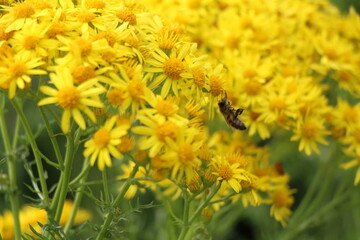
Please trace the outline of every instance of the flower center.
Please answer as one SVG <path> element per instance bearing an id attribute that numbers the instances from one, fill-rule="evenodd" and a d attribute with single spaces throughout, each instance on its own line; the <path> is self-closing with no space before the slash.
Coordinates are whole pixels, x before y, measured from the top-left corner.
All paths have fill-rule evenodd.
<path id="1" fill-rule="evenodd" d="M 57 34 L 58 35 L 62 35 L 65 31 L 65 28 L 63 23 L 55 22 L 53 23 L 52 23 L 51 27 L 47 30 L 46 35 L 50 38 L 55 38 Z"/>
<path id="2" fill-rule="evenodd" d="M 260 115 L 261 114 L 253 111 L 249 111 L 249 115 L 252 121 L 256 121 L 257 119 Z"/>
<path id="3" fill-rule="evenodd" d="M 356 123 L 358 118 L 357 110 L 352 107 L 348 107 L 345 112 L 345 121 L 348 123 Z"/>
<path id="4" fill-rule="evenodd" d="M 252 80 L 247 81 L 244 85 L 244 89 L 247 94 L 251 96 L 254 96 L 259 94 L 261 90 L 262 86 L 258 81 Z"/>
<path id="5" fill-rule="evenodd" d="M 86 23 L 90 22 L 97 17 L 96 16 L 94 13 L 86 11 L 87 10 L 82 10 L 84 11 L 79 11 L 76 17 L 79 22 Z"/>
<path id="6" fill-rule="evenodd" d="M 173 140 L 175 140 L 176 136 L 176 132 L 178 127 L 173 123 L 169 121 L 167 121 L 162 124 L 158 125 L 156 129 L 156 135 L 159 140 L 163 142 L 165 142 L 165 137 L 168 137 L 172 139 Z"/>
<path id="7" fill-rule="evenodd" d="M 180 146 L 179 154 L 179 158 L 181 162 L 185 165 L 190 165 L 193 161 L 194 157 L 194 153 L 192 148 L 190 144 L 186 144 L 181 147 Z"/>
<path id="8" fill-rule="evenodd" d="M 37 37 L 32 35 L 33 36 L 28 36 L 24 39 L 24 43 L 23 45 L 26 50 L 30 50 L 35 48 L 39 40 Z"/>
<path id="9" fill-rule="evenodd" d="M 80 95 L 77 89 L 78 88 L 71 86 L 73 87 L 65 87 L 59 90 L 57 96 L 57 104 L 60 106 L 64 109 L 71 109 L 75 108 L 79 105 L 80 99 Z"/>
<path id="10" fill-rule="evenodd" d="M 8 40 L 13 36 L 14 32 L 15 31 L 5 32 L 6 28 L 4 27 L 0 27 L 0 41 L 3 40 Z"/>
<path id="11" fill-rule="evenodd" d="M 94 40 L 99 40 L 104 39 L 108 42 L 109 46 L 113 47 L 116 41 L 116 38 L 111 34 L 107 32 L 101 32 L 97 34 L 94 38 Z"/>
<path id="12" fill-rule="evenodd" d="M 23 2 L 24 3 L 19 3 L 17 4 L 12 8 L 10 13 L 14 16 L 15 19 L 27 18 L 33 15 L 35 12 L 34 8 L 29 3 Z"/>
<path id="13" fill-rule="evenodd" d="M 273 197 L 273 199 L 274 205 L 278 208 L 285 207 L 289 207 L 293 204 L 294 200 L 293 197 L 288 195 L 287 192 L 281 190 L 277 190 Z"/>
<path id="14" fill-rule="evenodd" d="M 10 75 L 14 78 L 22 76 L 26 71 L 26 67 L 25 63 L 19 62 L 15 63 L 14 63 L 10 65 L 9 70 Z"/>
<path id="15" fill-rule="evenodd" d="M 117 146 L 120 151 L 124 153 L 129 152 L 131 151 L 134 146 L 134 144 L 135 144 L 133 139 L 127 136 L 123 136 L 122 138 L 121 136 L 121 140 L 120 144 L 117 145 L 119 146 Z"/>
<path id="16" fill-rule="evenodd" d="M 102 59 L 109 63 L 113 62 L 113 60 L 114 62 L 116 58 L 116 54 L 114 52 L 110 51 L 105 51 L 107 52 L 102 52 L 101 55 Z"/>
<path id="17" fill-rule="evenodd" d="M 285 109 L 286 105 L 284 99 L 281 97 L 276 97 L 272 99 L 269 104 L 270 110 L 274 112 L 276 111 L 280 111 Z"/>
<path id="18" fill-rule="evenodd" d="M 110 135 L 109 131 L 103 128 L 101 128 L 95 133 L 93 139 L 96 146 L 101 149 L 106 147 L 110 140 Z"/>
<path id="19" fill-rule="evenodd" d="M 119 10 L 116 14 L 116 16 L 124 22 L 128 22 L 131 25 L 136 25 L 137 23 L 136 15 L 130 10 L 128 9 L 121 9 L 123 10 Z"/>
<path id="20" fill-rule="evenodd" d="M 221 178 L 225 180 L 228 180 L 232 178 L 233 174 L 233 172 L 231 168 L 227 165 L 221 165 L 218 170 L 218 173 Z"/>
<path id="21" fill-rule="evenodd" d="M 139 81 L 140 80 L 136 80 L 132 79 L 134 80 L 129 81 L 128 86 L 128 90 L 132 98 L 137 102 L 140 102 L 144 99 L 142 98 L 144 95 L 144 86 L 143 82 Z"/>
<path id="22" fill-rule="evenodd" d="M 257 71 L 255 69 L 251 68 L 248 68 L 243 71 L 243 76 L 246 78 L 253 78 L 257 76 Z"/>
<path id="23" fill-rule="evenodd" d="M 339 56 L 337 52 L 336 52 L 334 48 L 328 48 L 324 50 L 324 55 L 331 60 L 335 60 L 339 58 Z"/>
<path id="24" fill-rule="evenodd" d="M 170 79 L 177 80 L 181 78 L 180 74 L 185 70 L 183 63 L 178 59 L 176 58 L 170 58 L 166 60 L 165 60 L 163 68 L 164 70 L 165 75 L 169 77 Z"/>
<path id="25" fill-rule="evenodd" d="M 107 96 L 109 103 L 113 105 L 113 106 L 117 106 L 123 103 L 126 98 L 125 91 L 121 89 L 113 88 L 108 92 L 108 96 Z"/>
<path id="26" fill-rule="evenodd" d="M 82 38 L 79 38 L 75 40 L 75 44 L 76 44 L 80 51 L 81 57 L 85 57 L 89 55 L 91 53 L 92 49 L 92 45 L 90 41 Z"/>
<path id="27" fill-rule="evenodd" d="M 77 66 L 72 73 L 72 75 L 74 79 L 75 83 L 80 84 L 84 82 L 89 79 L 96 77 L 95 71 L 92 67 L 88 66 Z"/>
<path id="28" fill-rule="evenodd" d="M 204 71 L 202 68 L 197 68 L 193 70 L 193 82 L 198 86 L 202 88 L 203 87 L 204 87 L 206 79 Z"/>
<path id="29" fill-rule="evenodd" d="M 223 87 L 223 82 L 221 77 L 217 75 L 212 75 L 214 76 L 211 76 L 209 80 L 210 80 L 210 88 L 211 94 L 215 97 L 219 95 L 223 92 L 224 88 Z"/>
<path id="30" fill-rule="evenodd" d="M 310 122 L 305 122 L 307 123 L 304 123 L 301 129 L 302 135 L 304 137 L 308 139 L 314 139 L 316 137 L 318 129 L 316 125 L 314 123 Z"/>
<path id="31" fill-rule="evenodd" d="M 176 106 L 174 106 L 174 104 L 168 100 L 159 100 L 157 103 L 156 108 L 161 115 L 169 117 L 170 116 L 174 115 L 178 111 L 178 107 Z"/>

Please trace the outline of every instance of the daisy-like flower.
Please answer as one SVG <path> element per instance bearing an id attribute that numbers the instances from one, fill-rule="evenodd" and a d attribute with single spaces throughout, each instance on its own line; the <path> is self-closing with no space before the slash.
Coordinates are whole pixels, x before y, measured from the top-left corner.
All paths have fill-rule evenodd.
<path id="1" fill-rule="evenodd" d="M 55 85 L 56 89 L 48 86 L 41 86 L 40 90 L 44 93 L 50 96 L 41 100 L 38 104 L 40 106 L 48 104 L 55 104 L 59 106 L 64 110 L 61 119 L 61 128 L 64 133 L 68 133 L 71 117 L 73 117 L 75 121 L 80 127 L 81 129 L 85 129 L 86 125 L 85 121 L 80 111 L 84 112 L 93 122 L 96 122 L 96 117 L 89 107 L 103 108 L 102 102 L 98 99 L 98 95 L 106 91 L 104 88 L 96 85 L 97 81 L 96 79 L 86 81 L 77 86 L 74 86 L 74 79 L 68 68 L 64 67 L 58 67 L 55 73 L 50 74 L 51 83 Z"/>
<path id="2" fill-rule="evenodd" d="M 159 48 L 155 48 L 154 51 L 153 58 L 148 60 L 147 62 L 150 66 L 145 68 L 144 71 L 150 73 L 157 73 L 157 75 L 150 84 L 149 88 L 153 88 L 159 86 L 163 83 L 161 87 L 161 96 L 165 97 L 171 89 L 175 96 L 178 96 L 181 84 L 184 80 L 183 74 L 186 73 L 186 67 L 184 59 L 189 53 L 191 45 L 189 44 L 185 44 L 177 49 L 172 49 L 169 56 L 165 52 Z"/>
<path id="3" fill-rule="evenodd" d="M 160 95 L 156 95 L 151 92 L 150 93 L 148 99 L 147 97 L 148 102 L 152 108 L 148 108 L 141 110 L 147 114 L 155 115 L 159 115 L 165 117 L 170 120 L 174 122 L 179 122 L 180 125 L 182 123 L 187 124 L 188 120 L 178 114 L 179 110 L 179 106 L 178 101 L 174 96 L 170 95 L 168 95 L 166 99 Z"/>
<path id="4" fill-rule="evenodd" d="M 26 1 L 24 2 L 15 3 L 12 7 L 5 7 L 5 10 L 9 11 L 9 13 L 4 15 L 1 20 L 1 24 L 5 23 L 5 24 L 9 26 L 7 27 L 6 32 L 8 32 L 21 29 L 26 23 L 33 23 L 37 20 L 34 19 L 35 10 L 33 6 L 30 2 Z"/>
<path id="5" fill-rule="evenodd" d="M 127 164 L 121 164 L 120 167 L 122 171 L 122 175 L 118 176 L 117 179 L 128 179 L 130 176 L 135 166 L 134 162 L 131 161 Z M 142 193 L 146 193 L 146 188 L 144 187 L 139 187 L 137 184 L 133 183 L 135 184 L 131 184 L 129 188 L 126 192 L 124 196 L 126 199 L 130 199 L 134 198 L 134 197 L 138 191 Z M 147 177 L 147 169 L 143 166 L 139 166 L 138 170 L 135 175 L 134 178 L 143 178 Z M 151 181 L 147 180 L 143 180 L 139 181 L 140 184 L 146 186 L 153 186 L 155 184 Z"/>
<path id="6" fill-rule="evenodd" d="M 198 139 L 199 131 L 194 128 L 181 128 L 178 133 L 176 140 L 170 138 L 166 138 L 166 142 L 169 149 L 166 149 L 166 153 L 161 156 L 161 158 L 167 161 L 172 168 L 171 173 L 171 178 L 180 181 L 185 174 L 187 184 L 193 180 L 196 170 L 201 164 L 201 160 L 197 156 L 197 152 L 203 144 L 203 139 Z"/>
<path id="7" fill-rule="evenodd" d="M 10 55 L 7 57 L 1 59 L 0 74 L 0 88 L 8 90 L 9 94 L 9 98 L 14 98 L 17 88 L 23 89 L 30 86 L 32 80 L 30 75 L 43 75 L 47 73 L 47 72 L 41 69 L 35 69 L 45 63 L 39 58 L 32 58 L 28 55 L 20 54 L 13 55 L 15 56 Z"/>
<path id="8" fill-rule="evenodd" d="M 28 55 L 32 58 L 40 57 L 44 58 L 49 56 L 53 56 L 59 44 L 57 40 L 47 38 L 46 33 L 49 27 L 44 24 L 31 23 L 24 26 L 21 30 L 17 31 L 14 35 L 9 41 L 14 50 L 20 54 Z"/>
<path id="9" fill-rule="evenodd" d="M 313 152 L 319 154 L 320 152 L 317 143 L 321 143 L 322 144 L 327 145 L 327 141 L 324 138 L 324 136 L 329 134 L 324 125 L 324 119 L 314 117 L 310 117 L 304 120 L 298 120 L 297 125 L 295 130 L 294 128 L 294 134 L 291 138 L 291 141 L 295 141 L 300 140 L 299 147 L 299 151 L 305 151 L 306 154 L 309 155 Z"/>
<path id="10" fill-rule="evenodd" d="M 235 162 L 229 163 L 229 158 L 222 156 L 217 156 L 212 160 L 211 164 L 214 169 L 214 170 L 213 174 L 217 176 L 217 180 L 221 181 L 221 183 L 224 183 L 229 186 L 237 193 L 239 193 L 242 189 L 242 187 L 240 183 L 242 180 L 248 182 L 250 182 L 249 173 L 243 168 L 241 168 L 241 166 L 239 162 Z"/>
<path id="11" fill-rule="evenodd" d="M 142 77 L 142 65 L 138 65 L 134 67 L 128 67 L 126 72 L 123 67 L 119 68 L 120 72 L 120 76 L 112 72 L 108 75 L 115 81 L 109 83 L 113 87 L 108 93 L 108 99 L 111 104 L 115 106 L 119 106 L 119 111 L 123 112 L 130 108 L 132 115 L 136 113 L 140 106 L 145 107 L 146 100 L 151 94 L 151 90 L 146 87 L 146 79 Z"/>
<path id="12" fill-rule="evenodd" d="M 149 157 L 153 157 L 162 151 L 166 143 L 166 139 L 169 138 L 175 141 L 179 130 L 181 126 L 180 126 L 173 122 L 169 120 L 167 120 L 163 117 L 159 116 L 154 117 L 139 115 L 138 118 L 141 123 L 145 124 L 145 126 L 138 126 L 133 128 L 132 133 L 147 136 L 140 141 L 139 146 L 140 150 L 144 150 L 149 149 Z"/>
<path id="13" fill-rule="evenodd" d="M 292 212 L 290 209 L 294 202 L 294 198 L 292 195 L 297 191 L 293 189 L 289 189 L 285 186 L 283 186 L 283 187 L 277 190 L 270 194 L 272 199 L 272 205 L 270 209 L 270 214 L 272 217 L 273 215 L 276 220 L 280 222 L 282 226 L 286 226 L 289 218 Z"/>
<path id="14" fill-rule="evenodd" d="M 119 159 L 123 157 L 119 150 L 118 151 L 117 146 L 121 141 L 121 137 L 126 135 L 129 125 L 124 125 L 116 126 L 117 116 L 113 116 L 105 122 L 105 124 L 98 130 L 94 134 L 92 139 L 88 140 L 85 144 L 84 156 L 88 158 L 91 154 L 90 161 L 90 165 L 93 166 L 97 160 L 99 170 L 103 171 L 105 166 L 112 167 L 111 155 Z"/>
<path id="15" fill-rule="evenodd" d="M 75 38 L 69 38 L 58 35 L 58 40 L 65 46 L 59 47 L 60 51 L 70 52 L 63 58 L 58 59 L 58 65 L 65 65 L 74 62 L 78 64 L 83 64 L 87 63 L 93 66 L 98 66 L 99 64 L 106 65 L 106 63 L 103 59 L 101 53 L 107 52 L 111 50 L 106 39 L 102 38 L 97 40 L 92 40 L 89 33 L 84 33 L 81 37 Z"/>

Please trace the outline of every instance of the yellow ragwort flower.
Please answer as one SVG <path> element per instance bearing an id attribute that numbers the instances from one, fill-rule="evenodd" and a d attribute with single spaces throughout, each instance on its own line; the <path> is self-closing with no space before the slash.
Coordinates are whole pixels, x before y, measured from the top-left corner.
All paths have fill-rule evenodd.
<path id="1" fill-rule="evenodd" d="M 74 86 L 74 80 L 68 68 L 64 67 L 60 67 L 56 69 L 56 73 L 51 73 L 50 75 L 51 83 L 55 85 L 56 89 L 48 86 L 41 86 L 40 90 L 44 93 L 50 96 L 39 101 L 38 105 L 40 106 L 48 104 L 55 104 L 61 107 L 63 110 L 61 121 L 61 128 L 64 133 L 68 133 L 71 117 L 73 117 L 75 121 L 80 127 L 81 129 L 85 129 L 86 125 L 85 120 L 82 115 L 81 111 L 85 113 L 93 122 L 96 122 L 96 117 L 89 107 L 103 108 L 102 102 L 97 98 L 100 93 L 106 92 L 104 88 L 97 85 L 97 80 L 95 79 L 87 81 L 77 86 Z"/>
<path id="2" fill-rule="evenodd" d="M 116 145 L 121 144 L 121 137 L 125 136 L 130 125 L 122 125 L 114 127 L 117 121 L 117 116 L 113 116 L 105 122 L 105 123 L 100 129 L 96 131 L 92 138 L 85 143 L 84 157 L 89 157 L 91 154 L 90 161 L 90 165 L 93 166 L 97 160 L 99 170 L 103 171 L 105 166 L 112 167 L 111 155 L 121 160 L 123 157 Z"/>

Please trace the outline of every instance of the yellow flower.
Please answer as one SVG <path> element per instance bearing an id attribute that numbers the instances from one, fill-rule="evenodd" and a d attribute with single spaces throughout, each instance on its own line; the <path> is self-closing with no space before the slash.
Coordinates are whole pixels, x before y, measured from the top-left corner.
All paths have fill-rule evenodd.
<path id="1" fill-rule="evenodd" d="M 201 164 L 201 160 L 197 156 L 197 152 L 202 145 L 204 139 L 198 139 L 199 130 L 194 128 L 188 128 L 182 127 L 179 131 L 175 140 L 170 138 L 165 138 L 167 146 L 165 153 L 160 157 L 164 160 L 167 161 L 171 169 L 171 178 L 180 181 L 185 174 L 187 184 L 194 178 L 196 170 L 198 169 Z"/>
<path id="2" fill-rule="evenodd" d="M 35 235 L 31 229 L 31 226 L 36 232 L 41 234 L 42 232 L 41 226 L 37 223 L 45 224 L 47 219 L 47 212 L 43 209 L 36 208 L 26 205 L 20 210 L 20 216 L 21 230 L 23 234 L 29 234 L 33 236 Z M 10 240 L 14 239 L 14 234 L 13 217 L 11 211 L 5 211 L 4 215 L 0 217 L 0 235 L 3 240 Z M 73 206 L 73 202 L 69 200 L 66 200 L 63 209 L 59 223 L 61 226 L 65 226 L 70 216 Z M 74 220 L 74 224 L 77 225 L 82 223 L 88 220 L 92 217 L 91 213 L 87 210 L 79 208 L 76 215 Z"/>
<path id="3" fill-rule="evenodd" d="M 78 64 L 88 64 L 91 66 L 106 65 L 106 63 L 102 57 L 102 53 L 106 52 L 111 50 L 106 39 L 102 38 L 97 40 L 92 40 L 89 33 L 82 35 L 84 36 L 73 38 L 65 37 L 60 35 L 57 37 L 63 46 L 59 47 L 59 50 L 62 51 L 68 52 L 65 57 L 56 59 L 59 65 L 66 65 L 70 63 L 74 62 Z"/>
<path id="4" fill-rule="evenodd" d="M 38 104 L 40 106 L 48 104 L 55 104 L 59 106 L 64 110 L 61 119 L 61 128 L 64 133 L 68 133 L 71 117 L 73 117 L 75 121 L 80 127 L 81 129 L 85 129 L 86 125 L 85 121 L 80 111 L 84 112 L 93 122 L 96 122 L 96 117 L 88 106 L 100 108 L 104 106 L 98 98 L 95 98 L 100 94 L 106 91 L 105 89 L 99 86 L 95 86 L 98 81 L 95 79 L 87 81 L 77 86 L 74 86 L 74 80 L 68 68 L 64 67 L 60 67 L 56 69 L 56 73 L 51 73 L 50 75 L 51 83 L 55 85 L 56 89 L 46 86 L 41 86 L 40 90 L 44 93 L 50 96 L 41 100 Z"/>
<path id="5" fill-rule="evenodd" d="M 17 31 L 14 35 L 9 41 L 14 50 L 15 51 L 20 54 L 23 54 L 31 58 L 41 57 L 43 58 L 48 57 L 53 57 L 58 46 L 58 41 L 54 39 L 50 39 L 46 37 L 46 33 L 49 27 L 48 25 L 42 24 L 32 23 L 24 26 L 21 30 Z"/>
<path id="6" fill-rule="evenodd" d="M 31 56 L 22 54 L 17 54 L 13 56 L 9 55 L 8 58 L 1 58 L 0 74 L 0 88 L 8 90 L 9 94 L 9 98 L 14 98 L 17 88 L 24 89 L 31 86 L 32 79 L 30 75 L 43 75 L 47 73 L 47 72 L 41 69 L 35 69 L 45 63 L 39 58 L 31 58 Z"/>
<path id="7" fill-rule="evenodd" d="M 131 184 L 129 188 L 126 192 L 124 196 L 127 199 L 133 199 L 136 194 L 139 190 L 141 193 L 145 193 L 146 189 L 145 187 L 139 187 L 138 184 L 134 183 L 135 184 Z M 135 164 L 135 163 L 131 161 L 127 164 L 121 164 L 120 167 L 122 171 L 122 175 L 118 176 L 117 179 L 128 179 L 130 176 Z M 147 175 L 147 171 L 145 167 L 141 166 L 139 166 L 138 170 L 135 175 L 134 178 L 145 178 Z M 142 185 L 149 187 L 154 185 L 152 181 L 144 180 L 139 180 L 138 182 Z"/>
<path id="8" fill-rule="evenodd" d="M 313 152 L 319 154 L 320 152 L 317 143 L 320 143 L 326 145 L 328 144 L 324 137 L 324 136 L 329 134 L 324 125 L 324 119 L 313 117 L 304 119 L 297 122 L 296 129 L 294 129 L 294 134 L 291 138 L 291 141 L 295 141 L 300 140 L 299 147 L 299 151 L 305 151 L 306 154 L 309 155 Z"/>
<path id="9" fill-rule="evenodd" d="M 144 150 L 149 149 L 149 157 L 153 157 L 162 151 L 166 143 L 166 139 L 169 138 L 175 140 L 178 132 L 181 126 L 180 126 L 175 123 L 160 116 L 150 117 L 139 115 L 138 117 L 139 121 L 147 126 L 137 126 L 132 128 L 132 133 L 147 136 L 140 141 L 139 146 L 140 150 Z"/>
<path id="10" fill-rule="evenodd" d="M 146 85 L 146 80 L 143 76 L 142 71 L 142 65 L 139 64 L 132 68 L 128 67 L 126 72 L 124 67 L 119 68 L 120 72 L 119 76 L 113 72 L 109 74 L 113 81 L 109 83 L 112 87 L 108 93 L 108 99 L 111 104 L 119 107 L 120 114 L 124 112 L 130 108 L 132 115 L 135 115 L 137 111 L 140 107 L 144 108 L 147 98 L 152 94 L 150 89 Z"/>
<path id="11" fill-rule="evenodd" d="M 272 205 L 270 209 L 270 214 L 272 217 L 273 215 L 276 220 L 280 222 L 283 227 L 285 227 L 292 212 L 290 209 L 294 202 L 294 197 L 291 195 L 296 192 L 296 190 L 290 189 L 283 187 L 271 193 L 272 203 Z"/>
<path id="12" fill-rule="evenodd" d="M 36 21 L 34 18 L 35 10 L 33 6 L 30 2 L 26 1 L 26 2 L 15 3 L 12 7 L 8 7 L 4 8 L 8 11 L 8 14 L 6 14 L 1 18 L 0 23 L 3 24 L 9 24 L 6 30 L 6 32 L 8 32 L 21 29 L 25 24 L 30 23 L 35 23 Z"/>
<path id="13" fill-rule="evenodd" d="M 88 140 L 85 144 L 84 156 L 88 158 L 91 154 L 90 161 L 90 165 L 93 166 L 97 160 L 99 170 L 101 171 L 104 170 L 105 165 L 111 168 L 112 164 L 111 159 L 111 155 L 121 160 L 123 156 L 117 148 L 117 145 L 121 143 L 121 137 L 125 136 L 130 125 L 123 125 L 114 127 L 117 120 L 117 116 L 113 116 L 105 122 L 105 123 L 100 129 L 95 132 L 92 139 Z"/>
<path id="14" fill-rule="evenodd" d="M 184 58 L 189 54 L 190 44 L 186 43 L 182 45 L 177 49 L 172 49 L 169 56 L 162 50 L 159 48 L 155 48 L 153 55 L 153 58 L 148 60 L 147 62 L 150 66 L 145 68 L 144 71 L 152 74 L 157 73 L 156 77 L 152 81 L 149 86 L 151 89 L 162 84 L 160 96 L 166 97 L 171 89 L 175 96 L 179 96 L 179 91 L 184 83 L 184 79 L 183 75 L 186 71 L 187 67 L 185 64 Z"/>
<path id="15" fill-rule="evenodd" d="M 224 183 L 229 186 L 237 193 L 239 193 L 242 189 L 242 185 L 241 187 L 240 181 L 244 180 L 245 181 L 250 182 L 249 173 L 243 168 L 241 166 L 239 162 L 235 162 L 231 163 L 228 160 L 230 159 L 223 156 L 217 156 L 212 160 L 211 165 L 213 166 L 214 170 L 213 174 L 217 176 L 217 180 L 221 181 L 221 183 Z"/>

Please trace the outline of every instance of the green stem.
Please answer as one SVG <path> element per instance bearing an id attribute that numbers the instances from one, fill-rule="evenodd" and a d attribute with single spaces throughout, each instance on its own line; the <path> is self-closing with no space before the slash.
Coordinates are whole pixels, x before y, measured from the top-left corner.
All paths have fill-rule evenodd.
<path id="1" fill-rule="evenodd" d="M 189 218 L 190 200 L 188 194 L 185 189 L 183 192 L 184 196 L 184 201 L 183 216 L 182 220 L 183 220 L 182 228 L 179 236 L 178 239 L 181 240 L 185 239 L 186 235 L 188 232 L 190 227 L 189 222 Z"/>
<path id="2" fill-rule="evenodd" d="M 106 167 L 102 172 L 102 176 L 103 184 L 105 199 L 106 204 L 109 205 L 110 203 L 110 195 L 109 191 L 108 182 L 107 172 Z"/>
<path id="3" fill-rule="evenodd" d="M 34 156 L 40 182 L 42 193 L 42 199 L 46 208 L 47 207 L 49 206 L 49 201 L 48 190 L 45 177 L 46 176 L 44 170 L 42 163 L 41 156 L 40 156 L 38 147 L 33 133 L 26 116 L 25 115 L 20 103 L 15 99 L 11 101 L 20 119 L 25 131 L 25 133 L 33 151 Z"/>
<path id="4" fill-rule="evenodd" d="M 16 118 L 15 127 L 14 134 L 12 145 L 12 149 L 16 149 L 17 147 L 19 133 L 20 127 L 20 122 L 21 124 L 19 117 Z"/>
<path id="5" fill-rule="evenodd" d="M 9 178 L 9 186 L 10 190 L 9 197 L 13 217 L 14 227 L 15 240 L 21 240 L 21 231 L 19 213 L 20 212 L 19 208 L 18 189 L 16 177 L 16 164 L 12 149 L 5 119 L 5 115 L 4 111 L 5 107 L 5 96 L 3 93 L 0 100 L 1 101 L 0 108 L 0 129 L 2 134 L 2 138 L 4 142 L 4 145 L 7 158 L 7 163 Z M 14 132 L 17 133 L 17 131 Z"/>
<path id="6" fill-rule="evenodd" d="M 40 107 L 39 109 L 45 124 L 48 134 L 49 137 L 53 146 L 57 160 L 60 166 L 60 169 L 63 169 L 64 167 L 63 159 L 61 153 L 58 142 L 57 141 L 54 135 L 54 133 L 51 126 L 47 116 L 45 112 L 44 111 L 43 107 Z"/>
<path id="7" fill-rule="evenodd" d="M 89 165 L 88 158 L 86 158 L 83 164 L 82 168 L 84 172 L 84 173 L 81 178 L 79 183 L 80 185 L 76 191 L 76 193 L 73 206 L 72 211 L 68 220 L 64 228 L 64 233 L 67 234 L 70 230 L 73 225 L 78 209 L 80 206 L 82 198 L 84 193 L 84 189 L 86 185 L 84 183 L 86 182 L 88 175 L 90 171 Z"/>
<path id="8" fill-rule="evenodd" d="M 221 186 L 221 181 L 206 198 L 204 202 L 198 207 L 192 216 L 189 221 L 190 226 L 196 218 L 204 208 L 205 207 L 207 206 L 210 201 L 215 195 L 217 193 Z"/>
<path id="9" fill-rule="evenodd" d="M 80 134 L 80 129 L 78 129 L 74 138 L 74 128 L 72 127 L 69 132 L 67 136 L 67 145 L 64 164 L 64 170 L 62 173 L 63 177 L 60 179 L 62 180 L 58 188 L 60 188 L 60 192 L 58 195 L 58 199 L 54 199 L 54 201 L 52 205 L 52 207 L 56 207 L 55 215 L 54 220 L 57 222 L 61 221 L 60 220 L 66 196 L 67 195 L 70 178 L 73 163 L 75 150 L 75 143 L 79 142 Z"/>
<path id="10" fill-rule="evenodd" d="M 127 180 L 126 181 L 124 185 L 121 189 L 111 206 L 113 210 L 117 208 L 120 203 L 121 200 L 123 199 L 126 192 L 129 188 L 137 171 L 139 166 L 137 165 L 136 164 L 131 174 Z M 107 216 L 103 225 L 98 234 L 96 238 L 96 240 L 100 240 L 103 239 L 105 234 L 111 223 L 113 219 L 114 213 L 114 211 L 110 211 Z"/>
<path id="11" fill-rule="evenodd" d="M 217 193 L 221 186 L 221 181 L 217 186 L 213 188 L 213 192 L 212 190 L 209 195 L 207 195 L 205 199 L 195 211 L 188 221 L 187 220 L 186 225 L 184 222 L 183 228 L 178 239 L 181 240 L 185 239 L 186 236 L 190 228 L 190 227 L 194 221 L 205 207 L 208 205 L 211 200 L 215 195 Z"/>

